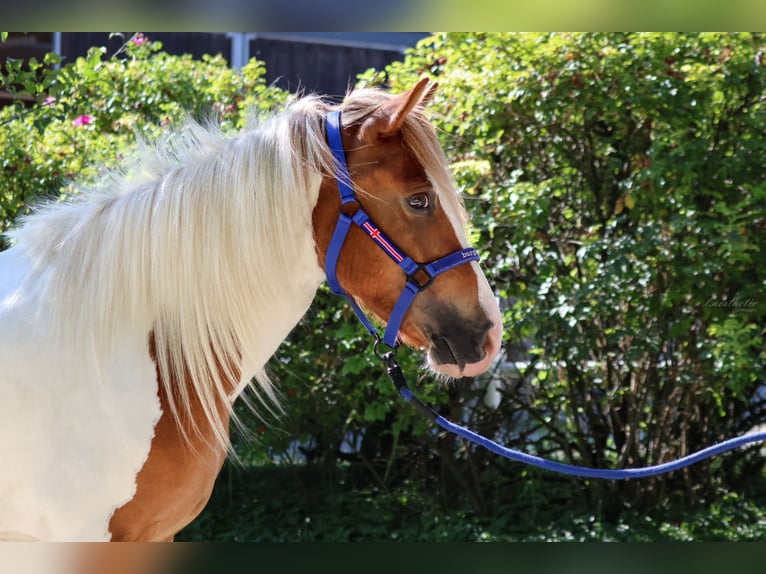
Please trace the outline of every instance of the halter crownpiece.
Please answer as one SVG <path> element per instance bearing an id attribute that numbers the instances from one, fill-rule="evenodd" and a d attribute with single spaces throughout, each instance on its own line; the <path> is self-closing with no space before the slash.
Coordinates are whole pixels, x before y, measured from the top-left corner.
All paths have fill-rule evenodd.
<path id="1" fill-rule="evenodd" d="M 345 297 L 361 322 L 375 338 L 393 349 L 397 347 L 399 329 L 406 313 L 417 294 L 428 287 L 438 275 L 465 263 L 480 260 L 478 253 L 474 248 L 461 249 L 429 263 L 416 262 L 400 249 L 378 228 L 361 206 L 356 197 L 348 169 L 341 136 L 341 111 L 331 111 L 326 118 L 326 135 L 335 160 L 335 176 L 341 200 L 341 210 L 326 253 L 325 268 L 328 284 L 332 292 Z M 352 225 L 359 226 L 406 274 L 406 283 L 388 319 L 383 338 L 352 296 L 345 291 L 337 279 L 337 264 L 349 230 Z M 343 207 L 355 203 L 356 210 L 349 215 Z"/>

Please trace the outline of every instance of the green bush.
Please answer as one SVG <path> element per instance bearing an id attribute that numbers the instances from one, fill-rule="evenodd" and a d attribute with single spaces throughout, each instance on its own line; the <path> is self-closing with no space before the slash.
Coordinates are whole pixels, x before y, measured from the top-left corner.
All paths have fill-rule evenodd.
<path id="1" fill-rule="evenodd" d="M 766 378 L 762 255 L 766 222 L 763 37 L 746 34 L 443 34 L 424 40 L 400 63 L 363 75 L 359 83 L 404 90 L 425 73 L 441 83 L 431 108 L 474 223 L 473 234 L 492 282 L 506 303 L 506 360 L 490 375 L 441 388 L 423 378 L 419 389 L 448 416 L 503 442 L 543 456 L 593 467 L 636 467 L 668 461 L 752 429 L 766 418 L 760 390 Z M 427 432 L 415 413 L 396 398 L 349 311 L 323 291 L 307 317 L 281 350 L 275 368 L 290 385 L 285 403 L 289 418 L 276 426 L 284 433 L 263 430 L 253 448 L 244 442 L 241 447 L 265 460 L 307 461 L 322 464 L 330 481 L 339 459 L 364 467 L 382 488 L 392 487 L 405 478 L 419 482 L 444 502 L 465 496 L 480 515 L 493 513 L 488 501 L 498 488 L 543 507 L 552 500 L 542 473 L 524 470 L 446 435 Z M 728 490 L 741 489 L 762 476 L 763 460 L 757 445 L 663 478 L 624 482 L 576 481 L 567 496 L 580 496 L 612 520 L 627 508 L 644 509 L 660 505 L 709 503 Z M 417 377 L 417 358 L 406 356 L 405 372 Z M 493 387 L 500 398 L 496 408 L 484 407 Z"/>
<path id="2" fill-rule="evenodd" d="M 536 508 L 523 499 L 523 493 L 514 488 L 515 500 L 504 496 L 490 496 L 491 513 L 483 517 L 477 514 L 468 500 L 458 498 L 446 505 L 433 496 L 433 492 L 416 481 L 406 480 L 387 488 L 369 482 L 350 465 L 339 466 L 336 479 L 330 482 L 318 466 L 257 466 L 240 470 L 227 467 L 220 477 L 210 504 L 198 519 L 178 535 L 177 541 L 326 542 L 620 542 L 677 541 L 761 541 L 766 534 L 766 514 L 761 497 L 760 503 L 729 494 L 708 508 L 695 510 L 681 507 L 640 512 L 627 508 L 614 520 L 606 520 L 591 505 L 576 497 L 554 496 L 566 492 L 567 486 L 559 479 L 545 481 L 553 496 Z"/>
<path id="3" fill-rule="evenodd" d="M 506 304 L 507 357 L 523 361 L 495 376 L 503 397 L 497 410 L 473 408 L 461 418 L 533 452 L 593 467 L 634 467 L 668 461 L 748 430 L 766 420 L 762 390 L 766 377 L 764 329 L 766 271 L 762 263 L 766 246 L 766 108 L 763 97 L 766 80 L 766 42 L 762 34 L 443 34 L 422 41 L 403 62 L 363 77 L 365 84 L 386 81 L 397 90 L 424 73 L 441 82 L 432 109 L 468 204 L 486 267 Z M 692 502 L 711 496 L 721 487 L 737 487 L 761 474 L 764 460 L 757 445 L 665 478 L 617 483 L 595 482 L 585 490 L 614 515 L 628 502 L 651 506 L 677 495 Z M 454 411 L 472 403 L 473 389 L 459 384 L 450 400 Z M 473 464 L 491 465 L 486 456 L 476 452 Z"/>

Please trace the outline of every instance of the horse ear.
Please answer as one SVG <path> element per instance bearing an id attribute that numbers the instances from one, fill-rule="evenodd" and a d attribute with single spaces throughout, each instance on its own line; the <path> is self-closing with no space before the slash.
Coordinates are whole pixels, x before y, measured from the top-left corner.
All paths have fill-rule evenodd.
<path id="1" fill-rule="evenodd" d="M 363 122 L 359 133 L 362 140 L 369 143 L 374 142 L 377 138 L 390 136 L 399 131 L 407 115 L 418 105 L 424 106 L 430 101 L 438 85 L 424 77 L 412 88 L 408 91 L 393 97 L 385 103 L 380 106 Z"/>
<path id="2" fill-rule="evenodd" d="M 436 91 L 439 85 L 438 82 L 431 82 L 428 86 L 428 88 L 421 99 L 420 104 L 424 107 L 431 102 Z"/>

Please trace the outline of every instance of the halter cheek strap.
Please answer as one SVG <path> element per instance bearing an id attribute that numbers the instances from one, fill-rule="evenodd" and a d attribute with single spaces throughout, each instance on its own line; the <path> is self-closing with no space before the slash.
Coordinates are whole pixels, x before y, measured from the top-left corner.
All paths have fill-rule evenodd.
<path id="1" fill-rule="evenodd" d="M 341 211 L 328 247 L 325 260 L 325 270 L 329 287 L 333 293 L 344 296 L 359 319 L 376 340 L 381 341 L 392 349 L 397 347 L 399 329 L 406 313 L 418 293 L 428 287 L 438 275 L 465 263 L 479 260 L 478 252 L 473 248 L 461 249 L 429 263 L 418 263 L 408 256 L 375 225 L 356 199 L 348 169 L 341 137 L 341 118 L 340 111 L 331 111 L 326 117 L 326 131 L 327 139 L 335 160 L 335 175 L 341 200 Z M 337 264 L 348 233 L 352 225 L 359 227 L 403 270 L 407 279 L 403 290 L 392 311 L 382 338 L 375 327 L 354 299 L 343 289 L 337 278 Z M 351 216 L 343 208 L 349 204 L 354 204 L 358 207 Z"/>

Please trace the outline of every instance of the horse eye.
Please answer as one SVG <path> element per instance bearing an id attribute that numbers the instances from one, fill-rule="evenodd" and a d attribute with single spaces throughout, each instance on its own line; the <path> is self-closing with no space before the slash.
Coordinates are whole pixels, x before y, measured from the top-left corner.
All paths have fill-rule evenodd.
<path id="1" fill-rule="evenodd" d="M 408 201 L 409 202 L 409 206 L 415 210 L 427 210 L 430 206 L 430 199 L 427 193 L 420 193 L 410 197 Z"/>

